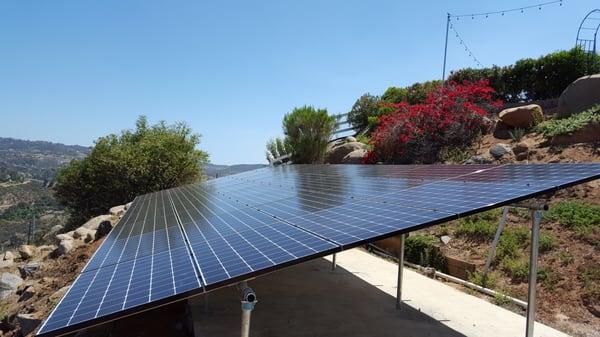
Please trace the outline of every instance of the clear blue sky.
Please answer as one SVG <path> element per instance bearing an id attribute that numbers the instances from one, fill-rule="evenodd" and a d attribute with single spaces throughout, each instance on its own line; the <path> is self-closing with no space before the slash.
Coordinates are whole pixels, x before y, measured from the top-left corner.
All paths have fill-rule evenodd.
<path id="1" fill-rule="evenodd" d="M 138 115 L 145 114 L 151 120 L 184 121 L 203 136 L 201 148 L 210 153 L 212 162 L 222 164 L 264 162 L 264 144 L 270 138 L 280 135 L 282 116 L 294 107 L 306 104 L 328 109 L 330 113 L 347 112 L 357 97 L 366 92 L 379 95 L 389 86 L 400 86 L 441 77 L 446 12 L 466 13 L 532 5 L 539 2 L 527 0 L 483 1 L 469 0 L 443 1 L 354 0 L 250 1 L 120 1 L 45 1 L 8 0 L 0 2 L 0 136 L 88 145 L 100 136 L 133 126 Z M 588 11 L 600 5 L 599 0 L 565 0 L 562 7 L 554 6 L 484 19 L 461 19 L 455 25 L 483 65 L 504 65 L 524 57 L 535 57 L 548 52 L 573 47 L 579 22 Z M 447 67 L 454 69 L 474 65 L 451 33 Z"/>

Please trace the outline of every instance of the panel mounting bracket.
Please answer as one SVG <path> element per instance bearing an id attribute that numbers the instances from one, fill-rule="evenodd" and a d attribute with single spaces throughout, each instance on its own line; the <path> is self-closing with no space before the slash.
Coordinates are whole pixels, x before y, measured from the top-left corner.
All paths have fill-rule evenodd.
<path id="1" fill-rule="evenodd" d="M 528 295 L 526 321 L 526 337 L 533 337 L 533 333 L 535 321 L 536 299 L 537 267 L 539 248 L 540 225 L 543 212 L 549 209 L 548 200 L 538 200 L 534 199 L 512 204 L 504 207 L 496 233 L 486 261 L 483 274 L 484 282 L 487 278 L 488 272 L 503 230 L 504 230 L 508 214 L 510 208 L 518 208 L 530 210 L 532 224 L 531 225 L 531 236 L 529 272 Z"/>

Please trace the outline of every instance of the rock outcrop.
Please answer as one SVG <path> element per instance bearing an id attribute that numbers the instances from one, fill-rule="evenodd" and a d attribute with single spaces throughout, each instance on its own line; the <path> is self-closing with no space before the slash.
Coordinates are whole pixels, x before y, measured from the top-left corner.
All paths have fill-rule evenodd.
<path id="1" fill-rule="evenodd" d="M 336 145 L 330 149 L 326 156 L 326 162 L 332 164 L 340 164 L 344 158 L 349 154 L 357 150 L 366 150 L 367 146 L 365 144 L 358 142 L 349 142 Z"/>
<path id="2" fill-rule="evenodd" d="M 536 125 L 543 121 L 543 114 L 542 109 L 539 105 L 533 104 L 517 107 L 502 110 L 499 115 L 500 120 L 505 124 L 512 127 L 519 128 L 528 128 Z"/>
<path id="3" fill-rule="evenodd" d="M 358 149 L 349 153 L 345 156 L 343 158 L 341 162 L 341 163 L 346 164 L 361 164 L 363 163 L 363 159 L 367 153 L 367 150 L 363 149 Z"/>
<path id="4" fill-rule="evenodd" d="M 23 282 L 22 278 L 17 275 L 8 272 L 4 272 L 0 277 L 0 300 L 3 300 L 10 296 L 16 292 L 18 288 Z"/>
<path id="5" fill-rule="evenodd" d="M 32 245 L 22 245 L 18 248 L 18 252 L 21 258 L 21 259 L 26 260 L 30 259 L 34 257 L 36 253 L 36 247 Z"/>
<path id="6" fill-rule="evenodd" d="M 579 78 L 573 82 L 564 90 L 559 99 L 557 111 L 557 115 L 560 117 L 566 117 L 576 113 L 581 112 L 590 108 L 597 104 L 600 104 L 600 73 Z"/>
<path id="7" fill-rule="evenodd" d="M 489 151 L 490 155 L 496 159 L 499 159 L 506 155 L 512 154 L 512 149 L 510 145 L 502 143 L 500 143 L 491 147 Z"/>

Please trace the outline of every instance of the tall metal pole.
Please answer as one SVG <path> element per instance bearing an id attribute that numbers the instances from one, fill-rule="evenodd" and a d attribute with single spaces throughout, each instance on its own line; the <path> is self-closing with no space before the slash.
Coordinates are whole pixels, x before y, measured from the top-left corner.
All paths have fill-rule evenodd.
<path id="1" fill-rule="evenodd" d="M 396 309 L 401 309 L 402 293 L 403 270 L 404 264 L 404 250 L 405 238 L 405 234 L 400 235 L 400 245 L 398 255 L 398 273 L 397 288 L 396 305 Z"/>
<path id="2" fill-rule="evenodd" d="M 447 54 L 448 42 L 449 26 L 451 18 L 451 17 L 450 13 L 447 13 L 447 22 L 446 26 L 445 43 L 444 55 L 443 68 L 443 72 L 442 81 L 445 81 L 446 67 Z"/>
<path id="3" fill-rule="evenodd" d="M 540 210 L 531 211 L 532 219 L 532 229 L 531 246 L 530 259 L 529 274 L 528 297 L 526 328 L 526 337 L 533 337 L 534 326 L 535 322 L 536 300 L 537 265 L 539 246 L 539 239 L 540 225 L 542 214 Z"/>

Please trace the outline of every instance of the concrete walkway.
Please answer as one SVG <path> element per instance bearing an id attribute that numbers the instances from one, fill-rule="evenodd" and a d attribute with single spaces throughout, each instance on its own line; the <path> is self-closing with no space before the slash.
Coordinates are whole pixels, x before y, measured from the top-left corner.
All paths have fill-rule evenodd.
<path id="1" fill-rule="evenodd" d="M 405 268 L 403 279 L 403 302 L 408 306 L 421 312 L 461 334 L 468 336 L 524 336 L 526 319 L 522 316 L 437 281 Z M 397 265 L 387 260 L 376 257 L 361 249 L 354 249 L 337 254 L 337 266 L 352 273 L 357 277 L 378 288 L 391 296 L 396 297 L 397 271 Z M 534 332 L 535 336 L 568 336 L 563 333 L 540 323 L 536 323 Z M 331 261 L 330 255 L 326 260 Z"/>

